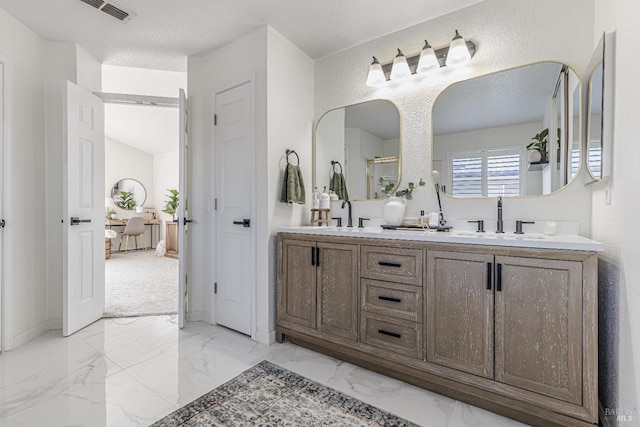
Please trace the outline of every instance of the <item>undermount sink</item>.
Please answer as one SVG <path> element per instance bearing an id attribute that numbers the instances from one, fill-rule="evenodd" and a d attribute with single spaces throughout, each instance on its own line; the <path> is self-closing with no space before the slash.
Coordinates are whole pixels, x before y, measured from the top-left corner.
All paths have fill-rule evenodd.
<path id="1" fill-rule="evenodd" d="M 503 233 L 488 232 L 480 233 L 482 232 L 464 231 L 452 231 L 451 236 L 470 237 L 476 238 L 499 239 L 529 240 L 546 240 L 547 236 L 543 235 L 528 233 L 523 234 Z"/>

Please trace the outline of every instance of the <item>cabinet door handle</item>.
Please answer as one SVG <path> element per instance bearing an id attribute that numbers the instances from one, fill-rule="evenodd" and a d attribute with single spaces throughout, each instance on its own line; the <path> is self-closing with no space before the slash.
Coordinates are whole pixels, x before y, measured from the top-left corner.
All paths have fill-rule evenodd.
<path id="1" fill-rule="evenodd" d="M 396 338 L 401 338 L 401 334 L 396 333 L 387 331 L 379 328 L 378 333 Z"/>
<path id="2" fill-rule="evenodd" d="M 316 266 L 320 266 L 320 247 L 316 248 Z"/>
<path id="3" fill-rule="evenodd" d="M 486 286 L 487 290 L 491 290 L 492 288 L 492 264 L 493 263 L 489 262 L 487 264 L 487 284 Z"/>
<path id="4" fill-rule="evenodd" d="M 314 266 L 315 266 L 315 247 L 311 247 L 311 265 Z"/>
<path id="5" fill-rule="evenodd" d="M 394 302 L 399 303 L 401 302 L 401 299 L 397 298 L 384 296 L 380 295 L 379 297 L 378 295 L 378 299 L 386 301 Z"/>
<path id="6" fill-rule="evenodd" d="M 501 292 L 502 290 L 502 266 L 499 262 L 496 266 L 496 291 Z"/>
<path id="7" fill-rule="evenodd" d="M 380 261 L 377 263 L 381 266 L 394 267 L 398 268 L 402 267 L 402 264 L 398 263 L 394 263 L 382 261 Z"/>

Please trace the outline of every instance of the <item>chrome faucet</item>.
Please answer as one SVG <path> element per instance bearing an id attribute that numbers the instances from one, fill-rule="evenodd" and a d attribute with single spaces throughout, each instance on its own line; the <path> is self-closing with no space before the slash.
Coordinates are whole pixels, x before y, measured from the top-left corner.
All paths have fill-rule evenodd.
<path id="1" fill-rule="evenodd" d="M 497 202 L 497 212 L 498 216 L 497 223 L 497 228 L 496 233 L 504 233 L 503 226 L 503 213 L 502 200 L 502 196 L 499 196 Z"/>
<path id="2" fill-rule="evenodd" d="M 348 204 L 348 216 L 347 227 L 353 228 L 352 219 L 352 206 L 350 201 L 348 200 L 344 200 L 342 204 L 342 207 L 344 210 L 345 204 Z"/>

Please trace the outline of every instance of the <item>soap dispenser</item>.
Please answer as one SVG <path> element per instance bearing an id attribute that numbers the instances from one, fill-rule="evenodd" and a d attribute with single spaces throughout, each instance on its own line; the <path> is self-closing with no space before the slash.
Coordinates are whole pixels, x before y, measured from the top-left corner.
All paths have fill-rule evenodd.
<path id="1" fill-rule="evenodd" d="M 328 193 L 327 194 L 326 185 L 323 190 L 323 192 L 320 197 L 320 209 L 330 209 L 330 197 Z"/>

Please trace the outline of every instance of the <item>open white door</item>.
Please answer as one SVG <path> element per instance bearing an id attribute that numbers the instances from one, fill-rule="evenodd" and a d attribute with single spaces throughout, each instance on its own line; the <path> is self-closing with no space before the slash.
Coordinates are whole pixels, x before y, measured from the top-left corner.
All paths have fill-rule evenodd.
<path id="1" fill-rule="evenodd" d="M 251 336 L 254 323 L 255 258 L 255 218 L 251 217 L 255 207 L 251 204 L 255 198 L 255 142 L 252 82 L 247 82 L 215 94 L 216 125 L 215 130 L 216 182 L 217 213 L 216 230 L 216 286 L 215 315 L 217 323 Z"/>
<path id="2" fill-rule="evenodd" d="M 68 336 L 99 319 L 103 316 L 105 300 L 104 225 L 103 201 L 104 197 L 104 109 L 102 100 L 89 92 L 67 81 L 64 99 L 63 176 L 63 335 Z"/>
<path id="3" fill-rule="evenodd" d="M 187 102 L 184 90 L 180 88 L 179 93 L 179 202 L 178 210 L 179 232 L 179 240 L 178 245 L 180 253 L 179 258 L 179 328 L 183 328 L 188 308 L 188 230 L 189 219 L 188 176 L 188 150 L 187 127 Z"/>

